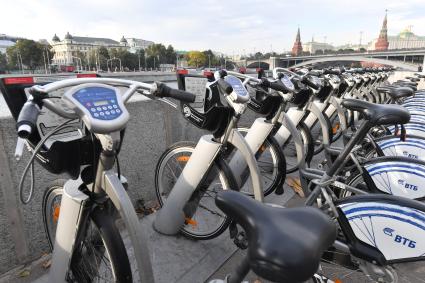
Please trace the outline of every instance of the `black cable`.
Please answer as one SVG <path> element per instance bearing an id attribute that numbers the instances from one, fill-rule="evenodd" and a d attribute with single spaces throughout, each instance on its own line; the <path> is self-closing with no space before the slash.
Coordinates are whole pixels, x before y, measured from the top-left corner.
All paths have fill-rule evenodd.
<path id="1" fill-rule="evenodd" d="M 95 139 L 94 134 L 90 132 L 90 136 L 92 141 L 93 159 L 92 168 L 93 166 L 93 179 L 92 190 L 92 194 L 94 191 L 94 187 L 96 179 L 96 152 Z"/>
<path id="2" fill-rule="evenodd" d="M 115 157 L 117 169 L 118 178 L 121 182 L 121 173 L 119 161 L 118 156 L 117 154 Z"/>
<path id="3" fill-rule="evenodd" d="M 31 201 L 33 194 L 35 182 L 34 175 L 34 166 L 33 162 L 34 162 L 36 156 L 48 138 L 49 138 L 54 134 L 67 127 L 67 124 L 76 119 L 70 119 L 57 126 L 42 139 L 40 141 L 33 150 L 33 153 L 29 160 L 29 161 L 25 168 L 20 180 L 18 188 L 19 190 L 19 194 L 20 200 L 23 204 L 27 204 Z M 31 185 L 29 195 L 26 200 L 25 198 L 24 200 L 23 192 L 23 188 L 25 179 L 29 169 L 31 169 Z"/>

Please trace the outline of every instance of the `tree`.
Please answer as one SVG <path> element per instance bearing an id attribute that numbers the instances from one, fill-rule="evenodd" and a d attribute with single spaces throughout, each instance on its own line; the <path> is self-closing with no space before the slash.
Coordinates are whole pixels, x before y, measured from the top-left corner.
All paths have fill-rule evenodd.
<path id="1" fill-rule="evenodd" d="M 18 56 L 22 61 L 23 67 L 32 70 L 32 71 L 39 67 L 42 67 L 47 61 L 46 55 L 48 55 L 51 60 L 54 54 L 49 45 L 45 45 L 35 41 L 26 39 L 19 39 L 14 46 L 9 47 L 6 52 L 9 64 L 15 68 L 20 66 L 18 60 Z"/>
<path id="2" fill-rule="evenodd" d="M 172 45 L 168 45 L 168 46 L 165 52 L 166 64 L 176 64 L 176 55 L 177 55 Z"/>
<path id="3" fill-rule="evenodd" d="M 203 52 L 197 51 L 191 51 L 186 54 L 187 59 L 188 63 L 190 66 L 194 66 L 197 68 L 205 63 L 206 58 L 207 58 Z"/>
<path id="4" fill-rule="evenodd" d="M 162 44 L 152 44 L 146 48 L 146 52 L 148 67 L 153 68 L 157 68 L 162 62 L 166 60 L 166 47 Z"/>
<path id="5" fill-rule="evenodd" d="M 5 73 L 8 68 L 7 69 L 7 65 L 6 54 L 4 54 L 0 52 L 0 74 L 3 73 Z"/>
<path id="6" fill-rule="evenodd" d="M 100 68 L 103 70 L 107 70 L 107 61 L 109 58 L 109 54 L 107 48 L 102 46 L 97 49 L 97 54 L 98 64 L 100 64 Z"/>
<path id="7" fill-rule="evenodd" d="M 209 49 L 210 50 L 203 51 L 203 52 L 205 56 L 205 61 L 204 66 L 207 67 L 211 67 L 220 65 L 220 58 L 218 57 Z"/>

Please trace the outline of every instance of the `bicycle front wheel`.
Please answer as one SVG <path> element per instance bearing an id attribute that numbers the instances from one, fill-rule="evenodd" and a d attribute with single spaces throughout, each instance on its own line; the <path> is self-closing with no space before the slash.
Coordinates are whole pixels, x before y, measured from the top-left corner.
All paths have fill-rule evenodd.
<path id="1" fill-rule="evenodd" d="M 121 235 L 115 225 L 115 218 L 110 215 L 111 210 L 98 206 L 92 210 L 86 222 L 81 227 L 80 234 L 74 246 L 68 278 L 69 282 L 132 282 L 132 276 L 131 269 L 127 253 Z M 45 230 L 48 241 L 52 251 L 54 244 L 57 224 L 59 218 L 61 202 L 65 180 L 59 179 L 50 184 L 44 194 L 42 211 Z"/>
<path id="2" fill-rule="evenodd" d="M 255 156 L 260 172 L 264 197 L 270 194 L 283 184 L 286 177 L 286 162 L 285 157 L 278 143 L 273 137 L 269 136 L 260 147 L 255 154 Z M 252 197 L 254 196 L 250 174 L 248 167 L 246 167 L 241 176 L 242 184 L 240 191 L 245 193 Z M 237 130 L 245 137 L 249 130 L 249 128 L 241 127 Z M 233 155 L 231 153 L 227 160 L 229 161 Z"/>
<path id="3" fill-rule="evenodd" d="M 44 193 L 43 197 L 42 206 L 43 222 L 47 239 L 51 250 L 53 250 L 57 224 L 59 218 L 60 208 L 61 201 L 63 192 L 63 187 L 66 181 L 63 179 L 57 179 L 48 185 L 48 186 Z"/>
<path id="4" fill-rule="evenodd" d="M 109 200 L 106 205 L 96 205 L 90 212 L 88 219 L 81 227 L 80 234 L 74 246 L 69 273 L 69 278 L 71 282 L 133 282 L 131 267 L 123 240 L 119 231 L 115 224 L 115 218 L 110 213 L 111 210 L 104 206 L 112 205 Z"/>
<path id="5" fill-rule="evenodd" d="M 180 231 L 186 237 L 198 240 L 205 240 L 217 237 L 227 228 L 229 221 L 225 214 L 218 209 L 215 204 L 215 197 L 219 191 L 237 188 L 236 182 L 230 170 L 225 162 L 221 158 L 217 158 L 203 180 L 204 184 L 200 184 L 191 197 L 185 208 L 186 222 Z M 155 188 L 159 204 L 163 206 L 167 199 L 177 180 L 191 156 L 196 145 L 191 142 L 180 142 L 173 145 L 164 152 L 158 161 L 155 173 Z"/>

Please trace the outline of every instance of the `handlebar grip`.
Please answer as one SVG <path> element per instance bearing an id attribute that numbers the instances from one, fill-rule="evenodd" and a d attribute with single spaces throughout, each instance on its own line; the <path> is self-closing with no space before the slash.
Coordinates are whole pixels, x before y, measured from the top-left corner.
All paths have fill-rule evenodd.
<path id="1" fill-rule="evenodd" d="M 218 82 L 217 80 L 218 86 L 220 90 L 228 95 L 232 93 L 233 91 L 233 89 L 231 85 L 223 79 L 219 79 Z"/>
<path id="2" fill-rule="evenodd" d="M 269 81 L 265 78 L 263 78 L 261 84 L 261 85 L 272 89 L 278 91 L 285 92 L 285 93 L 289 91 L 283 84 L 278 81 L 276 82 L 271 82 Z"/>
<path id="3" fill-rule="evenodd" d="M 307 76 L 304 76 L 302 80 L 302 83 L 304 83 L 314 89 L 316 90 L 320 89 L 318 88 L 320 87 L 311 81 L 310 80 Z"/>
<path id="4" fill-rule="evenodd" d="M 169 97 L 182 101 L 190 103 L 194 102 L 197 96 L 193 94 L 188 92 L 176 89 L 169 87 L 163 83 L 159 82 L 156 82 L 156 89 L 153 94 L 159 97 Z"/>
<path id="5" fill-rule="evenodd" d="M 335 69 L 328 69 L 324 70 L 323 74 L 328 74 L 339 75 L 341 74 L 341 70 Z"/>
<path id="6" fill-rule="evenodd" d="M 24 139 L 28 138 L 31 133 L 36 129 L 36 125 L 37 119 L 40 113 L 40 109 L 38 105 L 32 101 L 27 101 L 24 105 L 19 114 L 19 115 L 16 126 L 18 136 Z"/>

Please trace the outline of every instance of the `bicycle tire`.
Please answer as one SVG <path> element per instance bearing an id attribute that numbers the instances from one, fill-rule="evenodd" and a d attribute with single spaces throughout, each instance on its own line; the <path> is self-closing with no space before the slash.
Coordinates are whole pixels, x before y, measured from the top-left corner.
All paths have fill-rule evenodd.
<path id="1" fill-rule="evenodd" d="M 94 224 L 100 232 L 99 234 L 110 258 L 113 268 L 113 273 L 115 276 L 114 282 L 132 282 L 132 277 L 131 268 L 125 246 L 122 238 L 115 224 L 115 218 L 110 216 L 107 209 L 103 210 L 98 207 L 91 211 L 88 219 L 93 221 Z M 59 210 L 57 206 L 57 197 L 61 197 L 63 193 L 63 187 L 66 181 L 62 179 L 57 179 L 48 185 L 48 188 L 44 191 L 42 209 L 44 226 L 46 234 L 51 250 L 53 250 L 56 229 L 56 225 L 52 226 L 54 218 L 59 219 L 60 203 L 59 201 Z M 75 271 L 77 265 L 76 260 L 84 258 L 85 257 L 77 252 L 78 248 L 75 248 L 71 257 L 71 263 L 70 268 L 71 274 L 79 273 L 79 278 L 77 279 L 73 278 L 78 282 L 88 282 L 91 280 L 82 280 L 80 272 Z M 80 246 L 81 242 L 74 245 L 76 247 Z"/>
<path id="2" fill-rule="evenodd" d="M 304 122 L 300 122 L 297 127 L 301 133 L 303 139 L 303 143 L 305 158 L 307 165 L 309 164 L 313 156 L 314 150 L 314 146 L 312 137 L 310 132 L 307 126 Z M 298 163 L 296 160 L 295 165 L 288 164 L 288 156 L 294 156 L 297 161 L 296 149 L 291 137 L 289 137 L 285 144 L 281 149 L 282 152 L 285 157 L 286 165 L 286 174 L 292 173 L 298 170 Z"/>
<path id="3" fill-rule="evenodd" d="M 167 149 L 164 152 L 160 157 L 156 166 L 155 173 L 155 191 L 160 206 L 162 207 L 166 200 L 166 196 L 163 191 L 163 181 L 162 179 L 165 173 L 165 167 L 168 161 L 172 159 L 178 153 L 185 153 L 185 159 L 184 166 L 180 168 L 182 170 L 188 160 L 196 145 L 195 143 L 187 141 L 181 141 L 183 142 L 178 142 L 172 145 Z M 181 234 L 188 238 L 196 240 L 206 240 L 214 238 L 218 236 L 225 231 L 230 223 L 230 219 L 223 214 L 221 221 L 217 223 L 217 228 L 212 231 L 200 232 L 195 232 L 194 229 L 190 229 L 195 225 L 189 223 L 185 224 L 180 230 Z M 220 178 L 224 178 L 221 181 L 225 184 L 224 189 L 228 189 L 237 190 L 238 188 L 237 183 L 230 169 L 224 159 L 219 156 L 214 160 L 214 165 L 218 169 Z M 198 205 L 199 207 L 200 200 L 204 198 L 205 194 L 203 194 L 199 200 Z M 171 181 L 170 188 L 169 193 L 174 185 Z M 173 175 L 175 181 L 179 176 Z M 213 203 L 214 208 L 219 209 L 215 207 L 215 203 Z M 175 160 L 178 160 L 176 156 Z"/>
<path id="4" fill-rule="evenodd" d="M 42 204 L 42 208 L 43 224 L 48 242 L 50 249 L 53 250 L 54 241 L 56 230 L 56 224 L 59 216 L 60 208 L 60 199 L 56 199 L 57 196 L 61 198 L 63 191 L 63 187 L 66 181 L 66 180 L 62 179 L 58 179 L 48 184 L 48 185 L 43 195 Z"/>
<path id="5" fill-rule="evenodd" d="M 264 196 L 269 195 L 282 185 L 286 177 L 286 161 L 285 156 L 281 148 L 273 136 L 268 136 L 264 142 L 255 155 L 260 171 L 261 176 L 263 181 L 263 192 Z M 269 150 L 272 158 L 272 162 L 262 161 L 258 160 L 265 154 L 262 154 L 268 150 Z M 267 164 L 264 163 L 269 163 L 276 172 L 277 173 L 273 174 L 272 173 L 273 179 L 261 173 L 267 173 Z M 242 184 L 250 184 L 249 175 L 249 171 L 247 167 L 242 177 Z M 247 127 L 238 127 L 238 131 L 242 133 L 247 133 L 250 129 Z M 243 191 L 249 196 L 254 197 L 254 195 L 251 188 L 250 192 Z M 266 180 L 269 180 L 268 184 Z"/>
<path id="6" fill-rule="evenodd" d="M 112 282 L 133 282 L 131 266 L 129 260 L 124 242 L 118 228 L 115 224 L 115 217 L 110 215 L 110 209 L 106 209 L 103 205 L 94 205 L 87 220 L 92 222 L 97 230 L 97 234 L 91 235 L 85 234 L 84 237 L 76 237 L 76 239 L 82 239 L 74 244 L 74 248 L 71 256 L 70 271 L 71 273 L 70 278 L 74 277 L 75 282 L 93 282 L 92 276 L 97 274 L 90 274 L 90 272 L 98 273 L 101 268 L 101 263 L 105 263 L 105 259 L 101 260 L 100 263 L 95 260 L 84 260 L 92 255 L 92 251 L 87 246 L 87 242 L 94 243 L 93 248 L 96 248 L 95 256 L 102 252 L 106 254 L 111 264 L 111 272 L 114 277 Z M 98 270 L 94 270 L 90 267 L 90 263 L 94 264 Z M 102 243 L 105 249 L 103 252 L 100 243 Z M 91 227 L 85 227 L 84 232 Z M 100 279 L 105 279 L 105 276 L 101 276 Z M 110 200 L 106 202 L 112 205 Z M 86 222 L 85 225 L 91 225 Z M 82 274 L 82 271 L 87 273 Z"/>

